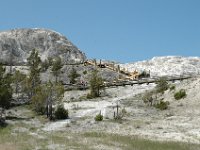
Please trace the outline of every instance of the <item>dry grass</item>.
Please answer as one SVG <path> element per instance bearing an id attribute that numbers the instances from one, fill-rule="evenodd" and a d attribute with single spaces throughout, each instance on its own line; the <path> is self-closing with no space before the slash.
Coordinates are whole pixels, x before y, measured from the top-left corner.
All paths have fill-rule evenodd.
<path id="1" fill-rule="evenodd" d="M 200 149 L 200 145 L 187 143 L 175 142 L 162 142 L 154 141 L 143 139 L 137 137 L 125 136 L 113 134 L 109 134 L 93 132 L 87 132 L 89 133 L 84 133 L 83 136 L 91 139 L 92 140 L 94 141 L 92 142 L 97 144 L 95 145 L 104 145 L 105 147 L 109 146 L 110 147 L 117 147 L 118 149 L 135 150 L 198 150 Z"/>
<path id="2" fill-rule="evenodd" d="M 73 149 L 87 150 L 94 149 L 110 149 L 133 150 L 176 150 L 174 149 L 181 150 L 200 150 L 200 145 L 187 143 L 173 142 L 160 142 L 147 140 L 132 136 L 125 136 L 114 134 L 105 133 L 97 132 L 90 132 L 72 133 L 71 131 L 67 131 L 63 132 L 63 131 L 44 132 L 41 130 L 35 129 L 32 131 L 30 126 L 25 126 L 22 122 L 21 126 L 18 122 L 18 127 L 9 125 L 5 128 L 0 128 L 0 150 L 32 150 L 37 148 L 42 150 L 49 149 L 60 149 L 58 150 Z M 29 130 L 25 131 L 15 130 L 18 128 L 25 128 Z"/>

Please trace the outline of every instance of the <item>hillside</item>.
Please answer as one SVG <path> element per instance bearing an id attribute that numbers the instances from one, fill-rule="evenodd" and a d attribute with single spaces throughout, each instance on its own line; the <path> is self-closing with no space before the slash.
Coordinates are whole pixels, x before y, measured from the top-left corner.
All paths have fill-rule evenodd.
<path id="1" fill-rule="evenodd" d="M 198 57 L 190 57 L 172 56 L 165 56 L 161 57 L 155 57 L 149 60 L 147 60 L 131 63 L 121 64 L 120 66 L 129 70 L 129 71 L 133 71 L 135 70 L 142 71 L 144 70 L 149 71 L 150 69 L 151 75 L 152 77 L 165 76 L 171 76 L 190 75 L 196 75 L 200 74 L 200 58 Z"/>
<path id="2" fill-rule="evenodd" d="M 73 44 L 65 37 L 59 33 L 51 30 L 45 29 L 39 29 L 35 28 L 33 29 L 15 29 L 7 31 L 4 31 L 0 32 L 0 62 L 6 64 L 19 65 L 23 65 L 25 64 L 27 60 L 26 60 L 32 50 L 33 49 L 37 49 L 39 52 L 41 59 L 44 60 L 48 58 L 49 57 L 61 57 L 63 62 L 66 64 L 67 63 L 76 63 L 83 62 L 86 58 L 85 54 L 82 52 Z"/>
<path id="3" fill-rule="evenodd" d="M 91 149 L 114 150 L 135 149 L 142 150 L 148 148 L 150 150 L 169 150 L 173 149 L 184 150 L 199 150 L 200 138 L 199 126 L 200 106 L 199 100 L 200 94 L 200 57 L 179 57 L 175 56 L 155 57 L 150 60 L 120 65 L 121 73 L 119 70 L 117 64 L 111 61 L 101 61 L 104 67 L 94 62 L 87 63 L 85 54 L 82 52 L 66 38 L 57 32 L 45 29 L 17 29 L 0 33 L 0 61 L 4 66 L 0 67 L 1 75 L 1 91 L 5 91 L 7 85 L 8 89 L 11 93 L 10 99 L 1 96 L 2 108 L 4 107 L 4 100 L 11 100 L 11 107 L 5 110 L 1 109 L 0 123 L 0 149 L 47 149 L 53 150 L 57 149 L 61 150 L 70 149 Z M 168 84 L 168 87 L 163 91 L 158 93 L 157 86 L 160 81 L 156 80 L 162 76 L 183 76 L 191 76 L 192 77 L 179 80 L 171 80 L 160 85 Z M 127 80 L 127 70 L 132 71 L 137 70 L 141 72 L 145 70 L 150 72 L 154 82 L 145 82 L 151 80 L 147 75 L 132 81 Z M 41 62 L 36 63 L 39 57 L 44 60 L 50 57 L 55 58 L 59 56 L 63 62 L 54 60 L 51 63 L 47 61 L 47 68 L 43 67 Z M 33 57 L 34 61 L 29 67 L 25 64 L 33 48 L 38 50 L 39 56 Z M 182 89 L 186 91 L 186 97 L 176 100 L 173 95 Z M 155 107 L 162 102 L 167 105 L 164 110 Z M 152 105 L 144 100 L 145 95 L 152 101 Z M 98 96 L 93 94 L 98 89 Z M 100 115 L 102 120 L 96 119 Z M 146 95 L 151 92 L 155 95 Z M 57 109 L 62 105 L 61 110 Z M 9 67 L 10 64 L 15 66 Z M 3 96 L 8 94 L 3 93 Z"/>

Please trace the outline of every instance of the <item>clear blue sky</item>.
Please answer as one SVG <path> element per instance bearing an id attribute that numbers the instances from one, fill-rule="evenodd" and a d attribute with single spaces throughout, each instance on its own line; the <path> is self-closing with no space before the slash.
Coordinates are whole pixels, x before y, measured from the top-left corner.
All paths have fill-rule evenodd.
<path id="1" fill-rule="evenodd" d="M 123 62 L 129 62 L 147 59 L 157 56 L 170 55 L 193 56 L 200 56 L 200 0 L 1 0 L 0 7 L 0 31 L 15 28 L 35 28 L 35 27 L 52 29 L 59 32 L 64 35 L 86 54 L 90 58 L 101 58 Z"/>

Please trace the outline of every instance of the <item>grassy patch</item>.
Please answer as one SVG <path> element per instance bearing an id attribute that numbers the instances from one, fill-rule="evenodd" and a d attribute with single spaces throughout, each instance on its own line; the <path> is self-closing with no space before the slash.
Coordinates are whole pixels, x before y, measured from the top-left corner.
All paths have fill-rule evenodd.
<path id="1" fill-rule="evenodd" d="M 200 145 L 194 144 L 185 143 L 177 142 L 161 142 L 148 140 L 135 137 L 128 136 L 124 136 L 113 134 L 109 134 L 93 132 L 89 132 L 82 135 L 85 137 L 90 138 L 94 140 L 93 143 L 111 147 L 117 147 L 122 149 L 131 150 L 198 150 L 200 149 Z"/>
<path id="2" fill-rule="evenodd" d="M 9 125 L 4 128 L 0 128 L 0 150 L 30 150 L 35 149 L 46 150 L 52 148 L 61 150 L 70 149 L 84 150 L 105 149 L 115 149 L 117 148 L 123 150 L 177 150 L 200 150 L 200 145 L 187 143 L 173 142 L 163 142 L 153 141 L 132 136 L 127 136 L 98 132 L 72 132 L 71 129 L 66 128 L 64 131 L 56 131 L 46 132 L 41 130 L 42 126 L 37 126 L 34 121 L 37 120 L 39 124 L 45 124 L 48 120 L 43 116 L 35 116 L 35 117 L 34 120 L 11 120 L 16 123 L 13 125 Z M 145 122 L 138 120 L 136 120 L 134 124 L 136 128 L 140 128 Z M 20 107 L 18 108 L 23 109 L 23 112 L 27 113 L 26 108 Z M 32 118 L 32 112 L 30 111 L 28 116 Z M 25 114 L 24 117 L 28 117 Z"/>
<path id="3" fill-rule="evenodd" d="M 186 96 L 186 91 L 183 89 L 180 90 L 174 94 L 174 98 L 177 100 L 179 100 L 186 97 L 187 95 Z"/>
<path id="4" fill-rule="evenodd" d="M 166 110 L 168 108 L 169 102 L 168 101 L 164 102 L 166 101 L 161 101 L 155 105 L 156 108 L 162 110 Z"/>

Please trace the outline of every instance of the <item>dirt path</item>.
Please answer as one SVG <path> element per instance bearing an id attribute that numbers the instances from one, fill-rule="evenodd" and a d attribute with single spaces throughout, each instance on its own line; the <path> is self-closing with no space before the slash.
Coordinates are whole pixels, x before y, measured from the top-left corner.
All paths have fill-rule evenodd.
<path id="1" fill-rule="evenodd" d="M 148 84 L 150 85 L 145 85 L 137 86 L 139 85 L 132 86 L 113 88 L 107 89 L 107 93 L 111 93 L 113 94 L 109 96 L 113 98 L 106 97 L 98 98 L 94 100 L 86 101 L 80 101 L 76 102 L 64 103 L 64 107 L 69 110 L 70 116 L 71 119 L 68 119 L 63 121 L 59 121 L 47 123 L 43 129 L 44 130 L 46 131 L 61 130 L 69 124 L 70 124 L 71 120 L 80 118 L 89 117 L 94 118 L 96 114 L 98 114 L 101 110 L 102 115 L 107 118 L 112 117 L 113 115 L 113 107 L 116 105 L 117 101 L 119 102 L 132 97 L 137 94 L 140 93 L 144 92 L 145 90 L 153 88 L 156 85 L 152 84 Z M 81 95 L 87 93 L 85 92 L 80 91 L 80 93 L 76 93 L 72 92 L 67 94 L 71 97 L 75 97 L 77 95 Z"/>

